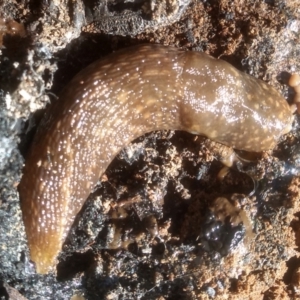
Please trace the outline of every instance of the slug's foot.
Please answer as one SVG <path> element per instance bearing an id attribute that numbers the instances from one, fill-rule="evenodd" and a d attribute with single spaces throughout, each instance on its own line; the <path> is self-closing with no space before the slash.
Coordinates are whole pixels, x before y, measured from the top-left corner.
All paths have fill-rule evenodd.
<path id="1" fill-rule="evenodd" d="M 197 141 L 202 144 L 202 152 L 205 153 L 210 153 L 212 156 L 212 158 L 217 160 L 223 163 L 224 165 L 225 166 L 229 168 L 233 166 L 237 158 L 236 159 L 236 154 L 233 148 L 219 143 L 211 140 L 207 138 L 201 136 L 197 136 Z M 207 158 L 206 156 L 206 160 L 209 160 L 208 156 Z"/>
<path id="2" fill-rule="evenodd" d="M 296 161 L 300 160 L 295 158 L 293 163 L 289 163 L 285 161 L 273 156 L 270 151 L 267 151 L 259 153 L 235 150 L 232 148 L 199 136 L 199 140 L 205 149 L 203 152 L 207 154 L 207 159 L 215 159 L 221 162 L 225 166 L 218 172 L 218 179 L 223 180 L 232 169 L 234 169 L 249 176 L 253 180 L 254 184 L 258 181 L 264 179 L 273 180 L 279 177 L 289 174 L 299 174 L 299 167 L 296 166 Z M 288 157 L 292 157 L 289 153 Z"/>

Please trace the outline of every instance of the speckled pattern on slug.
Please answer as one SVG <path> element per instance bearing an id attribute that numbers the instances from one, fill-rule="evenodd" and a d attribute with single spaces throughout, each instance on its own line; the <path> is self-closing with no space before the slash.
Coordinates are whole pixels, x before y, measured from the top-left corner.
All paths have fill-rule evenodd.
<path id="1" fill-rule="evenodd" d="M 176 129 L 204 135 L 214 140 L 238 149 L 257 152 L 273 148 L 281 135 L 289 130 L 293 119 L 291 111 L 287 103 L 274 88 L 237 70 L 227 63 L 213 58 L 203 53 L 183 52 L 173 48 L 156 45 L 142 45 L 120 51 L 94 63 L 78 74 L 65 89 L 56 103 L 49 109 L 38 130 L 27 158 L 19 188 L 24 221 L 32 260 L 36 263 L 37 271 L 44 274 L 50 270 L 74 219 L 95 184 L 117 153 L 133 139 L 150 131 L 164 129 Z"/>

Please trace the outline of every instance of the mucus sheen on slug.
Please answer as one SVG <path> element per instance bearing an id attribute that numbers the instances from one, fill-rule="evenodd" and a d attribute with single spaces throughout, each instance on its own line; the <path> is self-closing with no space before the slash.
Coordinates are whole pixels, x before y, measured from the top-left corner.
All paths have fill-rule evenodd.
<path id="1" fill-rule="evenodd" d="M 174 48 L 157 45 L 140 45 L 117 52 L 95 62 L 75 76 L 61 94 L 59 100 L 50 106 L 38 129 L 28 154 L 19 188 L 23 216 L 31 258 L 35 262 L 38 273 L 46 273 L 50 271 L 74 220 L 98 179 L 104 172 L 117 153 L 134 139 L 150 131 L 167 129 L 182 130 L 205 136 L 217 142 L 242 150 L 259 152 L 273 148 L 282 134 L 289 131 L 293 118 L 290 108 L 283 97 L 272 87 L 263 82 L 239 71 L 224 61 L 215 59 L 204 53 L 180 51 Z"/>

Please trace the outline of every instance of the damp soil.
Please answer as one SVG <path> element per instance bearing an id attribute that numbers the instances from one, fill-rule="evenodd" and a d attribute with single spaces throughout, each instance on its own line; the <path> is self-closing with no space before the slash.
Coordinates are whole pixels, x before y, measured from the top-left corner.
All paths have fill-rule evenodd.
<path id="1" fill-rule="evenodd" d="M 55 100 L 62 89 L 76 73 L 95 60 L 124 47 L 142 43 L 156 43 L 173 46 L 189 51 L 202 51 L 229 62 L 239 69 L 276 87 L 290 103 L 294 94 L 285 84 L 290 73 L 300 73 L 300 5 L 298 1 L 259 1 L 255 0 L 209 1 L 186 0 L 142 1 L 95 0 L 91 1 L 4 1 L 0 1 L 0 198 L 0 299 L 273 299 L 297 299 L 300 295 L 300 241 L 299 116 L 295 117 L 292 131 L 282 138 L 274 150 L 254 156 L 238 153 L 244 160 L 225 172 L 215 147 L 202 138 L 183 132 L 166 131 L 152 132 L 135 140 L 117 156 L 102 176 L 76 219 L 57 260 L 55 271 L 46 275 L 36 274 L 27 245 L 17 187 L 22 174 L 24 159 L 35 131 L 48 103 Z"/>

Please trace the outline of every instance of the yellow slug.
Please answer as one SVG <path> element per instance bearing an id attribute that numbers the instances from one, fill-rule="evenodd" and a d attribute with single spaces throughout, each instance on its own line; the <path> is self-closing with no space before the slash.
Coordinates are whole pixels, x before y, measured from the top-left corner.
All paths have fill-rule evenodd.
<path id="1" fill-rule="evenodd" d="M 272 87 L 263 82 L 237 70 L 227 62 L 213 58 L 204 53 L 180 51 L 174 48 L 157 45 L 140 45 L 117 52 L 95 62 L 78 74 L 64 90 L 60 96 L 60 100 L 50 107 L 39 127 L 28 155 L 19 187 L 23 217 L 27 235 L 31 258 L 36 264 L 37 272 L 46 273 L 51 270 L 65 238 L 76 216 L 99 178 L 104 172 L 117 153 L 134 139 L 150 131 L 166 129 L 181 130 L 205 136 L 213 140 L 240 150 L 259 152 L 273 148 L 281 135 L 290 130 L 293 118 L 291 110 L 284 98 Z"/>

